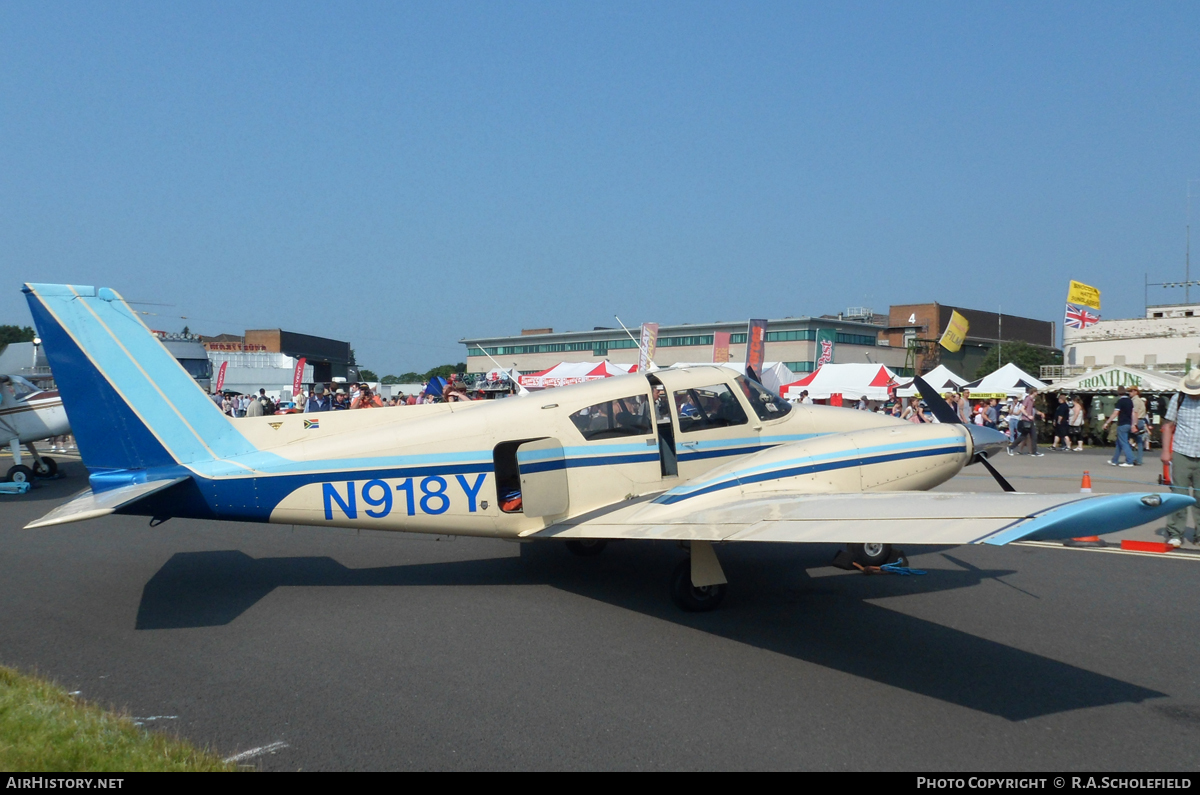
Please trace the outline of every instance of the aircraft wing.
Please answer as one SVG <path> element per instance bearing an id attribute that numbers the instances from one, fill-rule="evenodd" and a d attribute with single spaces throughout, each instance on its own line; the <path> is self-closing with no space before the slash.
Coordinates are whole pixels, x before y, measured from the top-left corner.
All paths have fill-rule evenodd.
<path id="1" fill-rule="evenodd" d="M 97 493 L 89 489 L 80 493 L 41 518 L 26 525 L 24 529 L 33 529 L 89 519 L 110 514 L 143 498 L 188 479 L 187 477 L 174 478 L 127 485 Z"/>
<path id="2" fill-rule="evenodd" d="M 1166 493 L 1138 493 L 1105 495 L 1004 493 L 918 492 L 898 492 L 822 494 L 777 492 L 747 498 L 693 505 L 686 502 L 669 503 L 647 498 L 558 522 L 532 537 L 730 541 L 944 544 L 985 543 L 999 545 L 1022 539 L 1036 540 L 1098 535 L 1148 523 L 1194 503 L 1191 497 Z"/>

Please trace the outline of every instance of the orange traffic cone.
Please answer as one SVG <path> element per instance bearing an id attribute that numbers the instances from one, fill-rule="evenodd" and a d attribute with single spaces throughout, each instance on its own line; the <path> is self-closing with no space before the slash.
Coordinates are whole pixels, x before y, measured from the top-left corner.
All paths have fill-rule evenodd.
<path id="1" fill-rule="evenodd" d="M 1071 539 L 1063 542 L 1065 546 L 1090 547 L 1103 547 L 1107 544 L 1097 536 L 1085 536 Z M 1092 493 L 1092 488 L 1089 470 L 1083 473 L 1080 491 L 1082 493 Z"/>

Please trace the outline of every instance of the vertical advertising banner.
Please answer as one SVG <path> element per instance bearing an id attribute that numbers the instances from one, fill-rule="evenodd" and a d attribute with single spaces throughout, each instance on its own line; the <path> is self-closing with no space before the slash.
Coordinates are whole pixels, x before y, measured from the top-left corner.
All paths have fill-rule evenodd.
<path id="1" fill-rule="evenodd" d="M 1077 281 L 1070 280 L 1064 322 L 1064 329 L 1082 330 L 1100 321 L 1100 290 Z M 1088 309 L 1096 310 L 1090 313 Z"/>
<path id="2" fill-rule="evenodd" d="M 818 368 L 826 364 L 833 363 L 834 353 L 834 348 L 837 334 L 836 330 L 826 329 L 822 329 L 817 331 L 816 342 L 816 354 L 815 367 Z"/>
<path id="3" fill-rule="evenodd" d="M 638 372 L 645 372 L 648 368 L 653 360 L 656 347 L 659 328 L 658 323 L 643 323 L 641 329 L 640 351 L 639 355 L 638 368 Z"/>
<path id="4" fill-rule="evenodd" d="M 939 341 L 941 346 L 952 352 L 958 352 L 965 341 L 969 328 L 969 324 L 966 318 L 953 309 L 951 317 Z"/>
<path id="5" fill-rule="evenodd" d="M 730 357 L 730 346 L 731 332 L 715 332 L 714 339 L 712 361 L 717 364 L 723 364 L 729 361 Z"/>
<path id="6" fill-rule="evenodd" d="M 747 375 L 751 375 L 751 370 L 756 381 L 760 379 L 765 359 L 765 340 L 767 323 L 767 319 L 751 319 L 748 325 L 746 347 L 746 362 Z"/>
<path id="7" fill-rule="evenodd" d="M 298 361 L 295 369 L 293 381 L 293 396 L 298 395 L 301 390 L 306 359 L 305 357 L 301 357 Z"/>
<path id="8" fill-rule="evenodd" d="M 215 386 L 213 393 L 220 392 L 223 388 L 228 361 L 226 361 L 221 363 L 219 368 Z"/>

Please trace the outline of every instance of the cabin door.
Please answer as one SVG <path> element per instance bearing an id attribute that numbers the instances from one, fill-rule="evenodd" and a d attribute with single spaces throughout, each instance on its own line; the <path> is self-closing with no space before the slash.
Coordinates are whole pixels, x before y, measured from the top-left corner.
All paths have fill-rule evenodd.
<path id="1" fill-rule="evenodd" d="M 552 437 L 520 444 L 517 449 L 516 456 L 520 477 L 523 512 L 529 516 L 554 516 L 567 513 L 569 505 L 569 496 L 565 453 L 560 442 Z"/>

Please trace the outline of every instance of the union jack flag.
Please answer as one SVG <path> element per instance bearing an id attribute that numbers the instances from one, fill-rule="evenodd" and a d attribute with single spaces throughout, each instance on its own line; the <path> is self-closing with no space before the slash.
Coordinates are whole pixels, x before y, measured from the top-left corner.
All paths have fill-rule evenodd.
<path id="1" fill-rule="evenodd" d="M 1083 308 L 1066 304 L 1065 327 L 1075 329 L 1083 329 L 1098 322 L 1100 318 L 1098 314 L 1094 314 Z"/>

